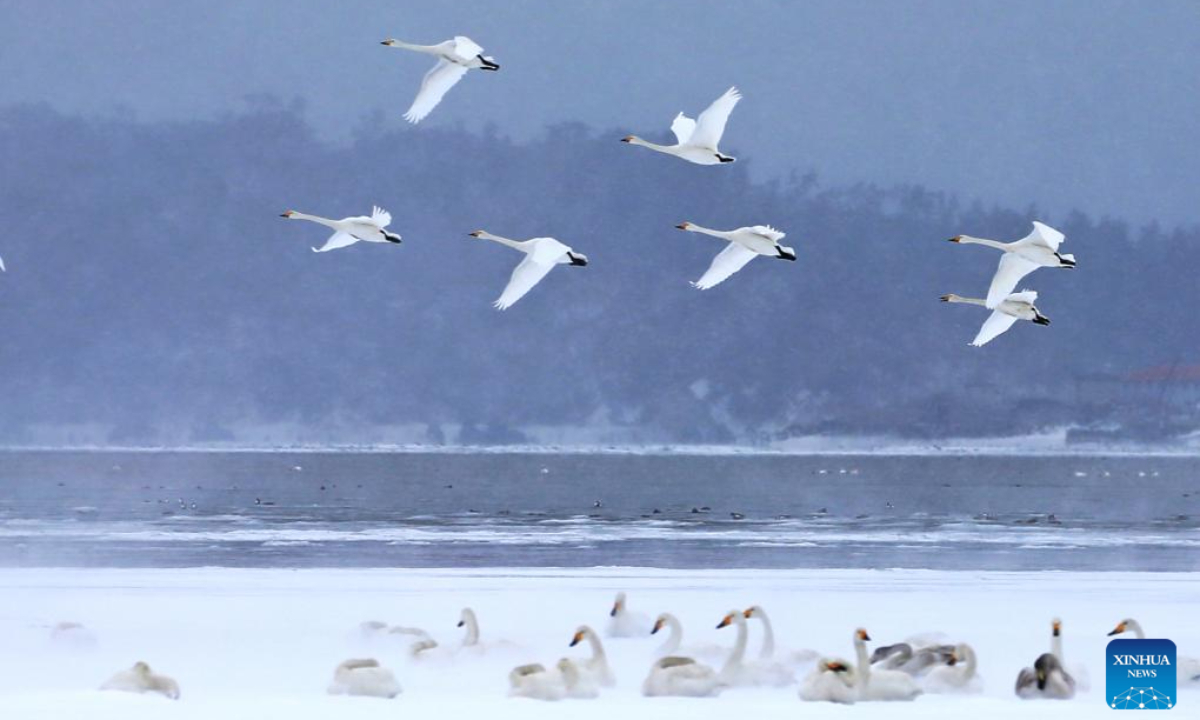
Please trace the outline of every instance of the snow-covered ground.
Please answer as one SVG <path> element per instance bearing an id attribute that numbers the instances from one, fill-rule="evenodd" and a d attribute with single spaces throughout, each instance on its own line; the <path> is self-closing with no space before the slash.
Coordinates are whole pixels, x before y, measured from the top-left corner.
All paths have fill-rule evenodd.
<path id="1" fill-rule="evenodd" d="M 1091 718 L 1103 711 L 1103 659 L 1107 631 L 1126 616 L 1138 618 L 1152 636 L 1173 638 L 1183 654 L 1200 655 L 1200 625 L 1194 616 L 1200 599 L 1200 575 L 1132 573 L 1008 573 L 911 571 L 668 571 L 641 569 L 546 570 L 137 570 L 23 569 L 0 572 L 0 719 L 75 718 L 135 720 L 139 718 L 266 719 L 440 717 L 608 718 L 713 717 L 854 717 Z M 603 632 L 613 593 L 627 590 L 630 609 L 652 615 L 667 609 L 679 615 L 688 634 L 684 644 L 732 643 L 732 629 L 714 629 L 726 611 L 759 603 L 771 613 L 781 649 L 811 648 L 852 659 L 851 635 L 857 626 L 867 627 L 876 644 L 894 642 L 914 633 L 939 631 L 975 646 L 985 687 L 978 697 L 923 696 L 913 703 L 864 703 L 851 707 L 800 703 L 796 688 L 729 690 L 717 699 L 645 699 L 638 691 L 660 638 L 613 640 L 606 643 L 619 684 L 597 699 L 547 703 L 506 697 L 508 670 L 518 664 L 583 654 L 567 647 L 576 626 L 587 622 Z M 447 648 L 457 644 L 459 609 L 469 605 L 478 612 L 485 642 L 507 640 L 518 646 L 474 655 L 444 655 L 417 662 L 406 659 L 403 643 L 361 640 L 353 632 L 360 621 L 375 619 L 427 629 Z M 1015 675 L 1048 647 L 1050 620 L 1063 617 L 1067 665 L 1084 665 L 1092 688 L 1069 702 L 1019 701 L 1011 694 Z M 339 661 L 370 655 L 394 670 L 405 692 L 394 701 L 328 696 L 324 691 Z M 181 701 L 94 690 L 108 676 L 138 659 L 177 679 L 182 689 Z M 84 623 L 96 644 L 51 641 L 51 626 L 64 620 Z M 1200 691 L 1184 691 L 1177 714 L 1200 702 Z M 757 625 L 751 624 L 751 653 L 757 652 Z"/>

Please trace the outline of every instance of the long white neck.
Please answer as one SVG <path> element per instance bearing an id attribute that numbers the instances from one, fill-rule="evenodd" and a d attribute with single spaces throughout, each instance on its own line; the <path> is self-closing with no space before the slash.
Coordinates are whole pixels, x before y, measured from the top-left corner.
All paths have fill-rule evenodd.
<path id="1" fill-rule="evenodd" d="M 288 219 L 298 219 L 310 221 L 336 229 L 339 225 L 338 221 L 318 216 L 305 214 L 298 212 L 292 212 Z"/>
<path id="2" fill-rule="evenodd" d="M 466 607 L 462 612 L 462 617 L 466 630 L 466 635 L 463 642 L 463 646 L 473 646 L 479 644 L 479 630 L 476 616 L 472 609 Z"/>
<path id="3" fill-rule="evenodd" d="M 677 146 L 667 146 L 658 144 L 648 141 L 636 136 L 631 136 L 628 141 L 630 144 L 639 145 L 663 153 L 675 155 Z"/>
<path id="4" fill-rule="evenodd" d="M 494 235 L 485 231 L 480 231 L 477 237 L 493 241 L 506 246 L 523 251 L 527 251 L 526 245 L 528 241 L 518 241 Z"/>
<path id="5" fill-rule="evenodd" d="M 1143 639 L 1146 637 L 1141 624 L 1135 620 L 1131 619 L 1126 623 L 1133 632 L 1137 639 Z"/>
<path id="6" fill-rule="evenodd" d="M 747 645 L 748 635 L 745 619 L 739 613 L 735 615 L 734 623 L 736 624 L 737 635 L 734 647 L 729 657 L 723 667 L 721 673 L 726 674 L 734 672 L 741 667 L 744 657 Z"/>
<path id="7" fill-rule="evenodd" d="M 764 638 L 759 655 L 760 659 L 769 659 L 773 657 L 775 649 L 775 641 L 772 624 L 768 616 L 761 608 L 756 608 L 754 615 L 762 621 L 764 628 Z"/>
<path id="8" fill-rule="evenodd" d="M 857 659 L 857 668 L 860 679 L 860 683 L 864 686 L 870 681 L 871 669 L 865 641 L 856 636 L 854 641 Z"/>
<path id="9" fill-rule="evenodd" d="M 1005 251 L 1009 250 L 1009 244 L 989 239 L 979 238 L 963 235 L 959 237 L 958 242 L 965 244 L 976 244 L 983 245 Z"/>
<path id="10" fill-rule="evenodd" d="M 732 233 L 728 232 L 711 229 L 688 222 L 686 230 L 690 232 L 696 232 L 727 240 L 731 240 Z"/>
<path id="11" fill-rule="evenodd" d="M 389 46 L 430 54 L 440 54 L 440 46 L 421 45 L 409 43 L 393 39 L 389 40 Z"/>
<path id="12" fill-rule="evenodd" d="M 1060 664 L 1065 664 L 1063 653 L 1063 646 L 1061 628 L 1058 632 L 1052 635 L 1051 652 L 1058 660 Z"/>
<path id="13" fill-rule="evenodd" d="M 964 680 L 969 680 L 975 676 L 977 669 L 977 659 L 973 649 L 970 645 L 962 644 L 958 648 L 958 653 L 965 659 L 965 665 L 962 674 Z"/>
<path id="14" fill-rule="evenodd" d="M 588 640 L 593 654 L 591 660 L 593 664 L 601 666 L 607 666 L 607 661 L 606 654 L 600 640 L 595 633 L 590 631 L 585 634 Z"/>
<path id="15" fill-rule="evenodd" d="M 683 630 L 680 621 L 673 615 L 668 613 L 662 616 L 664 623 L 668 629 L 668 636 L 666 640 L 658 650 L 658 654 L 663 656 L 672 655 L 678 651 L 682 643 Z"/>
<path id="16" fill-rule="evenodd" d="M 982 306 L 986 306 L 985 300 L 976 298 L 971 298 L 960 296 L 952 293 L 945 296 L 946 301 L 952 303 L 960 303 L 977 305 Z"/>

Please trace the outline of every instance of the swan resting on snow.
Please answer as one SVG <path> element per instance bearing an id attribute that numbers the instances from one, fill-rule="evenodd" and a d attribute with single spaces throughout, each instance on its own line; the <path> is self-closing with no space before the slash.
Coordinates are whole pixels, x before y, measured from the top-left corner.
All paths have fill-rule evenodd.
<path id="1" fill-rule="evenodd" d="M 335 668 L 333 681 L 326 691 L 332 695 L 368 696 L 390 699 L 400 694 L 402 691 L 392 672 L 381 666 L 376 659 L 348 659 Z"/>
<path id="2" fill-rule="evenodd" d="M 986 307 L 993 309 L 1011 294 L 1020 280 L 1039 267 L 1057 267 L 1073 269 L 1076 265 L 1074 255 L 1060 254 L 1058 250 L 1065 237 L 1062 233 L 1038 221 L 1033 221 L 1033 232 L 1023 239 L 1007 243 L 964 235 L 960 235 L 950 238 L 950 242 L 966 244 L 979 244 L 998 249 L 1004 252 L 990 286 L 986 300 Z"/>
<path id="3" fill-rule="evenodd" d="M 607 656 L 599 638 L 589 626 L 584 625 L 579 627 L 574 634 L 568 647 L 574 647 L 586 640 L 589 644 L 592 652 L 592 657 L 581 661 L 568 660 L 578 665 L 582 678 L 590 680 L 601 687 L 613 687 L 615 683 L 615 677 L 607 661 Z"/>
<path id="4" fill-rule="evenodd" d="M 1181 686 L 1200 686 L 1200 659 L 1193 657 L 1177 656 L 1176 662 L 1177 684 Z M 1122 620 L 1107 636 L 1111 637 L 1131 631 L 1137 639 L 1143 639 L 1147 636 L 1139 622 L 1131 618 Z"/>
<path id="5" fill-rule="evenodd" d="M 802 700 L 812 702 L 830 702 L 846 704 L 853 704 L 858 696 L 858 680 L 856 672 L 849 662 L 841 659 L 822 658 L 817 662 L 816 669 L 806 676 L 801 685 L 799 696 Z"/>
<path id="6" fill-rule="evenodd" d="M 709 697 L 717 695 L 723 687 L 716 672 L 712 668 L 689 657 L 668 656 L 656 660 L 642 686 L 642 694 L 649 697 L 660 696 Z"/>
<path id="7" fill-rule="evenodd" d="M 483 55 L 483 48 L 466 36 L 458 36 L 435 45 L 416 45 L 393 39 L 384 40 L 382 45 L 435 55 L 439 60 L 423 79 L 420 90 L 404 117 L 410 122 L 416 124 L 426 117 L 441 101 L 447 92 L 471 69 L 497 71 L 501 67 L 491 58 Z"/>
<path id="8" fill-rule="evenodd" d="M 130 669 L 119 672 L 101 685 L 100 690 L 109 691 L 118 691 L 136 693 L 153 693 L 162 695 L 173 700 L 181 698 L 179 687 L 175 680 L 166 676 L 155 674 L 147 663 L 138 661 Z"/>
<path id="9" fill-rule="evenodd" d="M 720 153 L 718 146 L 729 116 L 741 97 L 736 87 L 731 87 L 694 120 L 679 112 L 670 127 L 678 142 L 674 145 L 658 145 L 631 134 L 622 138 L 622 142 L 638 145 L 700 165 L 715 165 L 734 162 L 736 158 Z"/>
<path id="10" fill-rule="evenodd" d="M 1034 304 L 1038 296 L 1037 292 L 1026 290 L 1008 295 L 996 306 L 975 337 L 969 344 L 975 347 L 981 347 L 1009 329 L 1018 320 L 1027 320 L 1037 325 L 1050 326 L 1050 320 L 1040 312 Z M 964 297 L 953 294 L 941 295 L 942 302 L 973 304 L 986 307 L 986 302 L 981 299 Z"/>
<path id="11" fill-rule="evenodd" d="M 911 675 L 898 670 L 872 669 L 865 645 L 870 639 L 868 632 L 862 628 L 855 630 L 854 639 L 858 668 L 858 692 L 857 699 L 861 701 L 912 701 L 923 692 Z"/>
<path id="12" fill-rule="evenodd" d="M 509 697 L 526 697 L 534 699 L 553 701 L 566 698 L 589 699 L 598 697 L 598 690 L 594 682 L 581 674 L 579 666 L 571 659 L 561 658 L 553 669 L 548 670 L 541 664 L 529 664 L 516 667 L 509 674 Z"/>
<path id="13" fill-rule="evenodd" d="M 1056 617 L 1052 622 L 1051 652 L 1042 654 L 1037 658 L 1032 668 L 1028 667 L 1021 670 L 1016 681 L 1015 691 L 1018 696 L 1024 699 L 1072 699 L 1079 684 L 1074 676 L 1064 668 L 1062 633 L 1062 621 Z"/>
<path id="14" fill-rule="evenodd" d="M 759 661 L 766 661 L 773 660 L 776 651 L 773 625 L 764 608 L 758 605 L 754 605 L 744 611 L 744 615 L 747 620 L 757 619 L 761 622 L 764 632 L 763 640 L 759 653 Z M 817 658 L 819 654 L 811 650 L 801 650 L 788 653 L 784 659 L 793 663 L 805 663 L 810 662 Z"/>
<path id="15" fill-rule="evenodd" d="M 727 657 L 728 649 L 722 646 L 711 644 L 698 646 L 693 644 L 683 647 L 683 630 L 682 625 L 678 618 L 670 612 L 659 614 L 651 631 L 651 635 L 655 635 L 664 628 L 668 628 L 668 636 L 661 646 L 655 650 L 655 656 L 659 658 L 670 656 L 685 656 L 710 660 L 719 660 Z"/>
<path id="16" fill-rule="evenodd" d="M 519 250 L 527 256 L 513 271 L 508 284 L 502 294 L 493 304 L 499 311 L 508 309 L 544 278 L 556 265 L 585 266 L 589 263 L 587 257 L 553 238 L 542 237 L 519 241 L 493 235 L 483 230 L 479 230 L 468 234 L 472 237 L 489 240 Z"/>
<path id="17" fill-rule="evenodd" d="M 730 231 L 714 230 L 685 221 L 675 227 L 681 230 L 704 234 L 728 241 L 729 245 L 713 259 L 708 269 L 701 278 L 692 284 L 696 289 L 707 290 L 721 283 L 739 270 L 758 255 L 784 260 L 795 261 L 797 257 L 794 249 L 778 244 L 787 234 L 768 226 L 759 225 L 738 228 Z"/>
<path id="18" fill-rule="evenodd" d="M 384 229 L 391 223 L 392 215 L 375 205 L 370 216 L 356 216 L 335 220 L 288 210 L 281 214 L 284 219 L 305 220 L 326 226 L 334 230 L 334 234 L 319 248 L 311 248 L 315 252 L 324 252 L 349 246 L 360 241 L 397 244 L 401 243 L 401 236 Z"/>
<path id="19" fill-rule="evenodd" d="M 646 636 L 650 624 L 648 617 L 640 613 L 633 612 L 628 609 L 626 593 L 618 592 L 609 613 L 610 617 L 606 627 L 606 635 L 611 638 L 641 638 Z M 651 629 L 649 634 L 654 634 L 657 629 Z"/>
<path id="20" fill-rule="evenodd" d="M 913 676 L 920 676 L 937 666 L 941 666 L 950 662 L 955 649 L 954 645 L 935 644 L 919 646 L 914 650 L 912 642 L 903 642 L 892 645 L 878 647 L 871 655 L 870 660 L 872 667 L 888 670 L 898 670 Z"/>
<path id="21" fill-rule="evenodd" d="M 978 693 L 982 691 L 982 682 L 977 673 L 977 660 L 974 650 L 969 644 L 961 643 L 954 647 L 948 662 L 934 667 L 925 675 L 923 682 L 924 690 L 929 693 L 956 694 Z"/>
<path id="22" fill-rule="evenodd" d="M 734 647 L 718 675 L 722 684 L 732 686 L 772 686 L 779 687 L 792 684 L 794 680 L 791 670 L 782 664 L 770 661 L 746 662 L 745 656 L 748 639 L 748 628 L 744 610 L 731 610 L 717 626 L 717 630 L 733 625 L 737 632 Z"/>

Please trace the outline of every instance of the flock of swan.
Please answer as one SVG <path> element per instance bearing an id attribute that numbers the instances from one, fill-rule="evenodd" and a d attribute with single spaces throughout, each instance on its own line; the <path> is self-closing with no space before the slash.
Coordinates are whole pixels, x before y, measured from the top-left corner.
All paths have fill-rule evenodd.
<path id="1" fill-rule="evenodd" d="M 1038 293 L 1028 290 L 1013 292 L 1021 279 L 1039 267 L 1075 267 L 1074 257 L 1057 252 L 1064 234 L 1035 220 L 1032 234 L 1018 241 L 1006 243 L 963 235 L 952 238 L 952 242 L 982 244 L 1004 252 L 985 299 L 948 294 L 941 297 L 943 301 L 980 305 L 992 311 L 971 344 L 980 347 L 1009 329 L 1018 319 L 1048 326 L 1049 320 L 1034 306 Z M 736 160 L 718 149 L 730 115 L 743 96 L 732 86 L 694 119 L 680 112 L 670 125 L 676 144 L 663 145 L 629 134 L 622 141 L 700 165 L 725 165 Z M 422 121 L 470 69 L 497 71 L 500 67 L 493 58 L 483 55 L 483 48 L 468 37 L 459 36 L 435 45 L 416 45 L 393 39 L 384 40 L 383 45 L 433 55 L 439 60 L 424 78 L 417 95 L 404 117 L 413 124 Z M 769 225 L 754 225 L 728 230 L 715 230 L 685 221 L 675 227 L 724 240 L 729 244 L 715 256 L 706 272 L 691 285 L 701 290 L 711 289 L 729 278 L 757 256 L 796 261 L 796 250 L 779 244 L 786 234 Z M 525 254 L 494 306 L 504 311 L 525 295 L 557 265 L 586 266 L 588 257 L 551 236 L 516 241 L 479 230 L 469 235 L 508 246 Z M 314 222 L 331 228 L 335 233 L 315 252 L 323 252 L 352 245 L 358 241 L 400 243 L 400 235 L 386 231 L 392 216 L 376 206 L 371 215 L 334 220 L 292 211 L 283 212 L 283 217 Z"/>
<path id="2" fill-rule="evenodd" d="M 870 650 L 871 635 L 862 627 L 852 633 L 853 661 L 811 650 L 779 651 L 769 616 L 761 606 L 730 610 L 716 623 L 716 629 L 734 628 L 733 646 L 685 645 L 682 623 L 671 613 L 661 613 L 654 621 L 629 609 L 624 592 L 612 604 L 604 634 L 610 641 L 649 637 L 665 631 L 668 637 L 654 652 L 640 692 L 647 697 L 716 697 L 725 690 L 742 687 L 787 687 L 797 683 L 796 672 L 801 671 L 798 696 L 803 701 L 847 704 L 877 701 L 912 701 L 924 694 L 978 694 L 983 688 L 976 652 L 967 642 L 950 643 L 938 632 Z M 588 625 L 580 625 L 570 637 L 568 647 L 587 646 L 587 656 L 563 657 L 551 664 L 527 661 L 508 672 L 508 696 L 550 701 L 597 698 L 617 681 L 600 635 Z M 483 642 L 476 613 L 468 607 L 462 611 L 458 625 L 465 633 L 458 646 L 444 649 L 425 630 L 373 621 L 361 623 L 357 631 L 362 640 L 400 639 L 408 644 L 407 654 L 415 663 L 440 658 L 465 659 L 499 651 L 524 652 L 520 646 L 501 641 Z M 1037 656 L 1032 665 L 1021 670 L 1015 684 L 1015 696 L 1024 699 L 1072 699 L 1077 690 L 1087 690 L 1087 674 L 1082 667 L 1069 667 L 1064 660 L 1062 621 L 1052 620 L 1050 650 Z M 336 665 L 327 693 L 393 699 L 403 692 L 395 674 L 375 658 L 351 658 Z M 154 694 L 179 700 L 181 691 L 175 679 L 156 673 L 143 661 L 107 680 L 99 689 Z M 1200 659 L 1178 657 L 1178 685 L 1200 687 Z M 1122 620 L 1108 635 L 1132 634 L 1144 638 L 1143 628 L 1133 619 Z M 76 623 L 62 623 L 53 632 L 74 638 L 87 637 L 87 630 Z M 751 622 L 761 625 L 759 650 L 754 657 L 747 657 Z"/>

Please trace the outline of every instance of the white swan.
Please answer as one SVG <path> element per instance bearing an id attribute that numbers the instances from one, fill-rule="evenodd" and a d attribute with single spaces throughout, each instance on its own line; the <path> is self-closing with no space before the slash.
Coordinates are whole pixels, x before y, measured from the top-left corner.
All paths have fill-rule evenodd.
<path id="1" fill-rule="evenodd" d="M 592 680 L 597 684 L 603 687 L 613 687 L 615 683 L 615 677 L 607 661 L 607 656 L 599 638 L 589 626 L 584 625 L 577 629 L 568 647 L 574 647 L 585 640 L 589 643 L 592 653 L 592 657 L 582 661 L 574 661 L 580 669 L 583 678 Z"/>
<path id="2" fill-rule="evenodd" d="M 0 272 L 6 272 L 6 268 L 2 257 L 0 257 Z"/>
<path id="3" fill-rule="evenodd" d="M 538 663 L 533 663 L 515 667 L 509 674 L 509 697 L 525 697 L 542 700 L 560 700 L 566 696 L 566 687 L 560 672 L 547 670 L 544 666 Z"/>
<path id="4" fill-rule="evenodd" d="M 719 694 L 722 686 L 717 673 L 712 668 L 689 657 L 667 656 L 654 662 L 642 687 L 642 695 L 650 697 L 662 696 L 709 697 Z"/>
<path id="5" fill-rule="evenodd" d="M 139 661 L 133 665 L 130 669 L 119 672 L 101 685 L 100 690 L 139 693 L 156 693 L 171 699 L 179 699 L 180 695 L 179 687 L 175 680 L 166 676 L 155 674 L 147 663 Z"/>
<path id="6" fill-rule="evenodd" d="M 857 657 L 858 687 L 858 700 L 867 701 L 911 701 L 923 692 L 910 675 L 899 670 L 872 669 L 865 645 L 871 639 L 865 629 L 860 628 L 855 631 L 854 642 Z"/>
<path id="7" fill-rule="evenodd" d="M 312 248 L 314 252 L 324 252 L 345 247 L 360 241 L 400 244 L 402 237 L 398 234 L 388 232 L 385 228 L 391 223 L 392 217 L 387 211 L 375 206 L 370 216 L 356 216 L 335 220 L 288 210 L 281 214 L 283 218 L 308 221 L 327 226 L 335 231 L 321 248 Z"/>
<path id="8" fill-rule="evenodd" d="M 465 628 L 465 635 L 462 643 L 462 647 L 478 647 L 480 644 L 480 636 L 478 623 L 476 615 L 472 608 L 467 607 L 462 609 L 457 627 Z"/>
<path id="9" fill-rule="evenodd" d="M 759 660 L 773 660 L 776 650 L 775 637 L 771 620 L 764 609 L 758 605 L 754 605 L 744 611 L 744 615 L 747 620 L 756 619 L 762 623 L 764 632 L 763 642 L 760 647 Z M 793 663 L 801 663 L 810 662 L 819 656 L 818 652 L 810 650 L 800 650 L 787 653 L 784 659 Z"/>
<path id="10" fill-rule="evenodd" d="M 664 628 L 668 629 L 668 637 L 655 652 L 655 656 L 659 658 L 670 656 L 684 656 L 714 660 L 723 659 L 727 654 L 727 648 L 719 645 L 696 645 L 690 644 L 683 648 L 683 626 L 676 616 L 669 612 L 660 614 L 657 618 L 651 632 L 652 636 Z"/>
<path id="11" fill-rule="evenodd" d="M 326 691 L 332 695 L 344 695 L 377 697 L 390 699 L 403 692 L 392 672 L 381 666 L 376 659 L 367 659 L 349 659 L 338 665 L 334 672 L 334 678 Z"/>
<path id="12" fill-rule="evenodd" d="M 769 661 L 747 662 L 745 656 L 748 639 L 748 629 L 744 611 L 731 610 L 717 626 L 717 630 L 734 624 L 737 631 L 735 644 L 719 674 L 719 678 L 722 684 L 733 686 L 785 686 L 795 682 L 790 670 L 780 664 Z"/>
<path id="13" fill-rule="evenodd" d="M 440 102 L 446 93 L 471 69 L 495 71 L 500 67 L 492 58 L 482 55 L 483 48 L 465 36 L 456 37 L 435 45 L 415 45 L 392 39 L 381 42 L 386 46 L 405 49 L 435 55 L 439 60 L 424 77 L 420 90 L 404 117 L 411 123 L 418 123 L 428 115 Z"/>
<path id="14" fill-rule="evenodd" d="M 498 310 L 505 310 L 514 304 L 539 282 L 558 264 L 565 264 L 573 266 L 585 266 L 589 263 L 587 257 L 553 238 L 542 237 L 521 241 L 513 240 L 490 234 L 482 229 L 469 234 L 473 237 L 490 240 L 518 250 L 526 254 L 525 259 L 515 268 L 505 289 L 501 295 L 493 304 Z"/>
<path id="15" fill-rule="evenodd" d="M 1060 660 L 1052 653 L 1044 653 L 1036 659 L 1033 668 L 1025 667 L 1018 675 L 1015 690 L 1017 696 L 1023 699 L 1072 699 L 1076 691 L 1076 681 L 1062 667 Z"/>
<path id="16" fill-rule="evenodd" d="M 1058 248 L 1065 238 L 1062 233 L 1038 221 L 1034 221 L 1032 232 L 1023 239 L 1007 243 L 964 235 L 959 235 L 949 239 L 953 243 L 978 244 L 1002 250 L 1004 254 L 990 286 L 985 305 L 994 309 L 1011 294 L 1020 280 L 1039 267 L 1053 267 L 1074 268 L 1076 264 L 1073 255 L 1059 253 Z"/>
<path id="17" fill-rule="evenodd" d="M 1076 663 L 1067 663 L 1063 650 L 1063 643 L 1062 620 L 1055 617 L 1052 621 L 1051 653 L 1055 656 L 1066 675 L 1072 680 L 1074 689 L 1081 691 L 1086 691 L 1090 689 L 1090 681 L 1086 666 Z"/>
<path id="18" fill-rule="evenodd" d="M 1026 290 L 1021 292 L 1010 294 L 996 306 L 991 314 L 981 327 L 975 338 L 969 344 L 976 347 L 981 347 L 1009 329 L 1018 320 L 1026 320 L 1038 325 L 1050 325 L 1050 320 L 1042 314 L 1034 304 L 1038 296 L 1037 292 Z M 987 307 L 986 302 L 981 299 L 964 297 L 953 294 L 941 295 L 942 302 L 973 304 Z"/>
<path id="19" fill-rule="evenodd" d="M 609 613 L 610 617 L 606 626 L 606 636 L 612 638 L 644 638 L 647 634 L 647 628 L 652 627 L 648 617 L 641 613 L 633 612 L 628 609 L 626 593 L 618 592 Z M 651 629 L 649 634 L 654 634 L 655 630 Z"/>
<path id="20" fill-rule="evenodd" d="M 982 691 L 982 683 L 977 673 L 977 659 L 973 648 L 964 642 L 955 647 L 948 664 L 943 664 L 933 667 L 924 678 L 923 685 L 926 692 L 935 693 L 977 693 Z"/>
<path id="21" fill-rule="evenodd" d="M 812 702 L 830 702 L 846 704 L 853 704 L 858 696 L 857 675 L 849 662 L 841 659 L 822 658 L 817 662 L 816 669 L 804 678 L 798 695 L 802 700 Z"/>
<path id="22" fill-rule="evenodd" d="M 680 112 L 670 126 L 678 143 L 674 145 L 661 145 L 646 141 L 634 135 L 627 135 L 622 142 L 638 145 L 701 165 L 714 165 L 734 162 L 735 158 L 722 154 L 718 148 L 728 117 L 741 97 L 736 87 L 732 87 L 694 120 Z"/>
<path id="23" fill-rule="evenodd" d="M 708 269 L 701 278 L 691 285 L 701 290 L 706 290 L 722 282 L 739 270 L 758 255 L 762 255 L 778 259 L 796 261 L 796 254 L 793 248 L 782 246 L 778 242 L 787 235 L 769 226 L 755 226 L 743 227 L 728 231 L 720 231 L 707 228 L 685 221 L 676 226 L 680 230 L 705 234 L 728 241 L 730 244 L 714 258 Z"/>
<path id="24" fill-rule="evenodd" d="M 1184 656 L 1177 656 L 1176 663 L 1177 685 L 1182 686 L 1200 686 L 1200 658 Z M 1121 621 L 1107 636 L 1115 636 L 1131 631 L 1137 639 L 1145 639 L 1146 635 L 1139 622 L 1130 617 Z"/>

